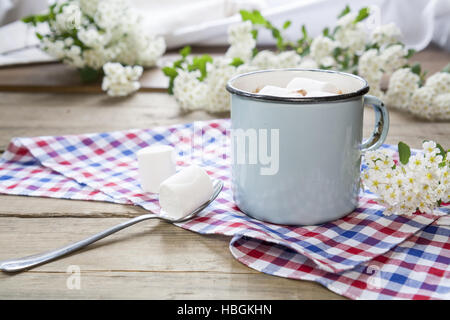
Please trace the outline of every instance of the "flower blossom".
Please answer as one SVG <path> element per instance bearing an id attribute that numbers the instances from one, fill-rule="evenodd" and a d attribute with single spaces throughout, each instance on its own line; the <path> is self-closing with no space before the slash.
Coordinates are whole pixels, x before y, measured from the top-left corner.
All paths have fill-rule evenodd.
<path id="1" fill-rule="evenodd" d="M 138 90 L 140 87 L 138 80 L 142 74 L 143 70 L 142 66 L 123 66 L 119 63 L 113 63 L 109 62 L 103 66 L 103 70 L 105 74 L 102 84 L 102 89 L 107 92 L 108 95 L 113 96 L 125 96 Z"/>

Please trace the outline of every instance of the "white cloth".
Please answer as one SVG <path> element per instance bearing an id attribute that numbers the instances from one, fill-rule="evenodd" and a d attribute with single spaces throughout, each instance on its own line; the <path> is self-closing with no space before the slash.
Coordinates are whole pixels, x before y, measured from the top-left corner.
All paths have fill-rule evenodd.
<path id="1" fill-rule="evenodd" d="M 366 22 L 367 28 L 373 28 L 378 24 L 383 24 L 394 22 L 401 30 L 403 34 L 403 42 L 410 48 L 420 50 L 424 48 L 432 41 L 450 51 L 450 0 L 264 0 L 151 0 L 131 0 L 144 16 L 146 28 L 150 34 L 159 34 L 164 36 L 169 49 L 183 46 L 188 44 L 227 45 L 227 30 L 229 25 L 240 21 L 239 9 L 259 9 L 275 25 L 280 26 L 287 20 L 292 20 L 292 25 L 285 33 L 288 38 L 293 39 L 299 38 L 301 25 L 305 24 L 310 34 L 316 37 L 325 26 L 334 27 L 337 15 L 348 3 L 353 11 L 365 6 L 371 6 L 373 14 Z M 32 28 L 25 28 L 20 21 L 0 28 L 0 65 L 17 62 L 34 62 L 50 59 L 44 55 L 37 56 L 33 52 L 25 57 L 23 53 L 16 57 L 14 53 L 7 56 L 2 56 L 3 52 L 17 49 L 26 45 L 37 43 Z M 258 44 L 275 44 L 269 32 L 260 31 Z M 17 1 L 5 0 L 0 0 L 4 7 L 0 6 L 0 17 L 2 8 L 9 8 Z"/>
<path id="2" fill-rule="evenodd" d="M 399 27 L 403 34 L 403 42 L 410 48 L 420 50 L 424 48 L 432 41 L 450 51 L 450 0 L 320 0 L 285 1 L 273 1 L 267 0 L 261 13 L 275 25 L 280 26 L 287 20 L 292 20 L 292 25 L 285 33 L 288 38 L 299 39 L 301 27 L 304 23 L 312 36 L 318 36 L 325 27 L 334 27 L 338 13 L 348 4 L 353 10 L 357 10 L 364 6 L 370 6 L 374 14 L 366 23 L 369 28 L 373 28 L 377 25 L 393 22 Z M 210 21 L 195 25 L 190 25 L 186 21 L 186 26 L 163 32 L 169 47 L 182 46 L 189 43 L 198 42 L 205 44 L 226 44 L 226 32 L 229 25 L 241 20 L 238 15 Z M 259 44 L 275 44 L 269 32 L 260 32 L 259 39 Z"/>

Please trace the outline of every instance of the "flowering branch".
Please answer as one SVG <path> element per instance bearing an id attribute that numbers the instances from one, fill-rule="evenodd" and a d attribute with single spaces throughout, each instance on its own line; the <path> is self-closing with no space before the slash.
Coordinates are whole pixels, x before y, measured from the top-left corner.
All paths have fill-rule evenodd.
<path id="1" fill-rule="evenodd" d="M 425 80 L 426 74 L 419 64 L 409 65 L 407 60 L 416 52 L 411 49 L 407 50 L 404 44 L 400 42 L 401 32 L 394 24 L 380 25 L 368 35 L 362 22 L 370 16 L 369 8 L 365 7 L 353 13 L 348 5 L 339 14 L 335 28 L 324 28 L 321 35 L 314 38 L 309 37 L 306 26 L 301 27 L 300 38 L 295 41 L 286 40 L 282 32 L 291 26 L 291 21 L 285 21 L 281 28 L 276 27 L 257 10 L 249 11 L 244 10 L 240 11 L 243 23 L 230 26 L 228 33 L 229 47 L 224 58 L 214 58 L 205 55 L 199 60 L 190 56 L 190 49 L 183 49 L 179 60 L 162 70 L 169 78 L 169 93 L 174 94 L 181 107 L 186 110 L 205 109 L 211 112 L 229 110 L 229 98 L 225 91 L 225 83 L 230 77 L 239 73 L 270 68 L 316 68 L 337 70 L 357 74 L 365 78 L 370 86 L 370 94 L 377 96 L 383 100 L 390 106 L 408 111 L 422 118 L 450 120 L 450 74 L 445 69 Z M 256 46 L 259 28 L 269 29 L 276 42 L 277 52 L 267 50 L 258 51 Z M 387 90 L 380 86 L 384 75 L 391 76 Z M 193 91 L 199 92 L 200 88 L 206 89 L 208 93 L 202 93 L 196 98 L 191 96 Z M 200 70 L 189 66 L 201 62 L 201 73 L 197 75 L 195 71 Z M 228 78 L 218 81 L 219 75 Z M 177 83 L 184 89 L 177 90 Z M 183 81 L 177 80 L 181 73 Z M 216 105 L 208 105 L 212 100 Z M 223 87 L 217 87 L 221 83 Z"/>
<path id="2" fill-rule="evenodd" d="M 364 157 L 364 166 L 362 176 L 362 183 L 364 187 L 378 196 L 378 202 L 386 207 L 385 214 L 401 214 L 410 215 L 417 212 L 433 214 L 435 208 L 450 201 L 450 150 L 445 151 L 443 147 L 433 141 L 424 141 L 422 151 L 412 156 L 410 146 L 400 141 L 398 145 L 399 161 L 394 160 L 392 156 L 385 151 L 371 151 L 366 153 Z"/>
<path id="3" fill-rule="evenodd" d="M 78 69 L 83 82 L 93 82 L 106 73 L 104 66 L 108 63 L 121 63 L 122 69 L 116 65 L 113 80 L 111 73 L 108 77 L 107 84 L 115 83 L 115 86 L 105 85 L 109 95 L 126 95 L 135 91 L 138 86 L 134 82 L 135 76 L 129 77 L 129 72 L 127 66 L 138 66 L 147 67 L 154 66 L 157 59 L 165 52 L 165 43 L 162 37 L 146 36 L 141 21 L 141 16 L 132 8 L 128 0 L 69 0 L 62 2 L 58 2 L 48 7 L 48 12 L 23 18 L 23 22 L 36 26 L 40 24 L 47 24 L 50 31 L 46 34 L 36 33 L 43 50 L 59 60 Z"/>

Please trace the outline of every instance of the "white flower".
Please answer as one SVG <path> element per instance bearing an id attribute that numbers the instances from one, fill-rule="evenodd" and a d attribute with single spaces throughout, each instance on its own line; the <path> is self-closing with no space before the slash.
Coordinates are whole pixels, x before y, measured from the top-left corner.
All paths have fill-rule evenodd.
<path id="1" fill-rule="evenodd" d="M 226 57 L 231 59 L 235 58 L 239 58 L 246 62 L 251 59 L 253 54 L 253 50 L 256 46 L 256 42 L 251 32 L 252 30 L 252 25 L 250 21 L 246 21 L 241 23 L 232 25 L 228 28 L 228 42 L 231 44 L 226 53 Z"/>
<path id="2" fill-rule="evenodd" d="M 429 77 L 426 81 L 425 86 L 433 89 L 437 94 L 441 94 L 448 93 L 450 92 L 450 73 L 442 72 L 438 72 Z"/>
<path id="3" fill-rule="evenodd" d="M 418 210 L 423 213 L 434 213 L 433 210 L 439 205 L 439 201 L 446 201 L 449 194 L 449 162 L 447 158 L 443 164 L 443 158 L 440 154 L 435 142 L 431 141 L 423 142 L 423 153 L 418 153 L 410 157 L 408 164 L 404 165 L 400 163 L 394 165 L 392 157 L 386 150 L 366 152 L 364 156 L 364 163 L 368 166 L 362 172 L 361 178 L 364 187 L 378 196 L 377 202 L 386 207 L 385 214 L 399 214 L 410 215 L 414 213 Z"/>
<path id="4" fill-rule="evenodd" d="M 422 144 L 422 148 L 426 156 L 427 155 L 431 155 L 435 156 L 439 151 L 438 146 L 437 148 L 436 142 L 432 141 L 424 141 Z"/>
<path id="5" fill-rule="evenodd" d="M 338 44 L 337 46 L 348 49 L 351 54 L 364 50 L 366 42 L 367 37 L 368 37 L 361 23 L 354 23 L 357 16 L 357 12 L 351 12 L 338 19 L 337 24 L 338 28 L 334 36 Z"/>
<path id="6" fill-rule="evenodd" d="M 93 17 L 97 9 L 98 3 L 101 1 L 99 0 L 79 0 L 79 4 L 82 11 L 82 12 L 91 17 Z"/>
<path id="7" fill-rule="evenodd" d="M 434 96 L 435 95 L 434 90 L 428 87 L 421 87 L 414 91 L 410 102 L 409 109 L 413 114 L 426 118 L 431 118 L 433 114 L 433 110 L 432 103 Z"/>
<path id="8" fill-rule="evenodd" d="M 103 68 L 105 75 L 103 79 L 102 85 L 102 89 L 107 92 L 109 96 L 124 96 L 128 95 L 133 92 L 137 91 L 140 87 L 138 80 L 142 76 L 143 68 L 140 66 L 123 66 L 119 63 L 110 63 L 112 62 L 104 64 Z"/>
<path id="9" fill-rule="evenodd" d="M 354 22 L 357 16 L 357 13 L 355 12 L 349 12 L 337 20 L 336 25 L 340 27 L 345 29 L 348 28 L 352 28 L 354 24 Z"/>
<path id="10" fill-rule="evenodd" d="M 390 79 L 388 88 L 386 96 L 386 103 L 391 106 L 403 109 L 405 109 L 409 106 L 412 94 L 418 89 L 418 84 L 420 79 L 418 75 L 413 73 L 409 68 L 403 68 L 399 69 L 393 73 Z"/>
<path id="11" fill-rule="evenodd" d="M 55 14 L 55 21 L 50 22 L 50 34 L 45 36 L 42 40 L 42 48 L 54 57 L 70 65 L 80 69 L 87 67 L 99 70 L 108 62 L 117 62 L 123 65 L 130 65 L 153 66 L 165 50 L 165 43 L 163 37 L 150 36 L 143 28 L 140 15 L 130 6 L 130 2 L 126 0 L 76 0 L 57 4 L 54 10 Z M 69 34 L 76 28 L 76 37 Z M 133 87 L 139 84 L 134 82 Z M 106 83 L 111 80 L 107 78 Z"/>
<path id="12" fill-rule="evenodd" d="M 405 65 L 407 61 L 405 57 L 407 53 L 402 45 L 393 45 L 381 51 L 380 57 L 381 67 L 385 72 L 390 73 Z"/>
<path id="13" fill-rule="evenodd" d="M 101 50 L 89 49 L 85 49 L 83 52 L 83 58 L 85 65 L 94 69 L 97 70 L 101 69 L 103 65 L 110 61 L 110 57 L 106 55 L 106 51 Z"/>
<path id="14" fill-rule="evenodd" d="M 311 49 L 311 56 L 318 64 L 322 64 L 323 59 L 332 56 L 332 54 L 333 50 L 337 47 L 337 43 L 331 39 L 327 37 L 321 36 L 317 36 L 319 37 L 314 38 L 311 44 L 310 51 Z"/>
<path id="15" fill-rule="evenodd" d="M 83 44 L 90 48 L 101 49 L 111 40 L 111 34 L 107 33 L 104 32 L 100 33 L 95 26 L 90 26 L 87 28 L 81 28 L 78 32 L 78 36 L 79 40 L 83 42 Z"/>
<path id="16" fill-rule="evenodd" d="M 350 54 L 352 54 L 363 51 L 365 49 L 367 34 L 358 22 L 358 24 L 353 24 L 354 28 L 342 28 L 338 29 L 335 35 L 335 38 L 340 45 L 340 47 L 347 48 Z"/>
<path id="17" fill-rule="evenodd" d="M 251 60 L 250 64 L 257 67 L 261 69 L 268 69 L 273 68 L 273 66 L 277 64 L 277 58 L 275 53 L 269 50 L 263 50 L 259 52 L 258 52 L 256 56 Z"/>
<path id="18" fill-rule="evenodd" d="M 211 70 L 209 70 L 206 80 L 207 82 L 207 105 L 205 109 L 209 112 L 215 113 L 216 112 L 221 112 L 230 110 L 230 97 L 229 93 L 225 89 L 227 81 L 236 73 L 236 67 L 230 65 L 229 60 L 217 58 L 213 62 Z"/>
<path id="19" fill-rule="evenodd" d="M 301 58 L 295 51 L 291 50 L 289 51 L 284 51 L 280 53 L 276 56 L 276 63 L 275 68 L 292 68 L 296 67 L 300 64 L 301 60 Z"/>
<path id="20" fill-rule="evenodd" d="M 378 97 L 382 98 L 383 94 L 380 87 L 381 77 L 382 79 L 383 73 L 380 67 L 380 58 L 376 49 L 371 49 L 362 54 L 359 60 L 358 70 L 358 74 L 365 78 L 369 84 L 370 88 L 369 93 Z"/>
<path id="21" fill-rule="evenodd" d="M 249 21 L 245 21 L 240 23 L 231 25 L 228 29 L 228 41 L 231 45 L 240 44 L 243 42 L 252 42 L 253 46 L 256 44 L 252 34 L 252 23 Z"/>
<path id="22" fill-rule="evenodd" d="M 82 13 L 79 6 L 72 2 L 70 2 L 60 7 L 62 12 L 56 14 L 55 21 L 55 28 L 60 32 L 64 32 L 68 30 L 77 29 L 81 26 Z"/>
<path id="23" fill-rule="evenodd" d="M 434 119 L 446 120 L 450 120 L 450 92 L 446 93 L 440 94 L 434 97 L 432 104 L 433 116 Z"/>
<path id="24" fill-rule="evenodd" d="M 301 58 L 294 50 L 284 51 L 278 54 L 268 50 L 262 50 L 251 60 L 249 62 L 250 66 L 256 67 L 258 69 L 265 69 L 288 68 L 292 68 L 301 66 L 302 60 Z"/>
<path id="25" fill-rule="evenodd" d="M 60 40 L 51 41 L 49 38 L 44 38 L 42 42 L 42 48 L 49 54 L 54 57 L 58 59 L 63 59 L 65 55 L 65 45 L 64 41 Z"/>
<path id="26" fill-rule="evenodd" d="M 126 19 L 130 19 L 129 11 L 131 10 L 130 6 L 128 1 L 118 0 L 101 0 L 98 4 L 95 12 L 93 17 L 97 25 L 102 29 L 111 30 L 115 28 L 120 26 L 124 22 L 126 22 Z"/>
<path id="27" fill-rule="evenodd" d="M 176 99 L 178 103 L 183 110 L 192 110 L 203 109 L 206 107 L 207 103 L 208 88 L 206 83 L 198 80 L 200 76 L 200 71 L 189 72 L 184 70 L 179 70 L 177 76 L 174 81 L 174 87 L 173 92 Z"/>
<path id="28" fill-rule="evenodd" d="M 82 58 L 81 52 L 81 48 L 78 46 L 74 45 L 69 48 L 69 49 L 65 51 L 66 56 L 64 61 L 70 65 L 75 66 L 73 67 L 81 68 L 83 67 L 85 63 Z"/>
<path id="29" fill-rule="evenodd" d="M 380 46 L 393 44 L 399 41 L 400 38 L 402 34 L 400 29 L 393 23 L 388 23 L 390 24 L 381 25 L 375 28 L 371 35 L 372 37 L 372 42 L 375 43 L 379 44 Z"/>
<path id="30" fill-rule="evenodd" d="M 317 63 L 312 59 L 307 57 L 303 58 L 298 66 L 298 68 L 309 69 L 315 69 L 319 67 Z"/>

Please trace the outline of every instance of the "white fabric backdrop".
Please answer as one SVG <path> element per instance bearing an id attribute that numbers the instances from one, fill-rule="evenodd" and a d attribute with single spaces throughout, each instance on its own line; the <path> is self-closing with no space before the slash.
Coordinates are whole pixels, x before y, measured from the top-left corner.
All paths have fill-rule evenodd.
<path id="1" fill-rule="evenodd" d="M 298 39 L 301 25 L 305 24 L 311 35 L 318 35 L 325 26 L 334 26 L 338 14 L 348 3 L 354 11 L 364 6 L 371 6 L 373 14 L 366 22 L 367 28 L 372 28 L 379 24 L 395 22 L 403 32 L 403 40 L 408 48 L 420 50 L 427 46 L 431 41 L 450 51 L 450 0 L 187 0 L 131 0 L 144 16 L 147 32 L 164 35 L 169 49 L 196 43 L 212 45 L 221 45 L 226 44 L 228 25 L 240 21 L 239 9 L 258 9 L 275 25 L 281 26 L 285 20 L 292 20 L 292 25 L 286 32 L 287 38 Z M 36 49 L 14 52 L 7 55 L 1 53 L 17 50 L 37 43 L 32 28 L 28 28 L 18 21 L 0 27 L 0 65 L 41 61 L 50 59 Z M 44 7 L 47 0 L 0 0 L 0 23 L 13 20 L 29 14 L 39 12 Z M 273 40 L 268 32 L 260 32 L 259 44 L 272 44 Z"/>

